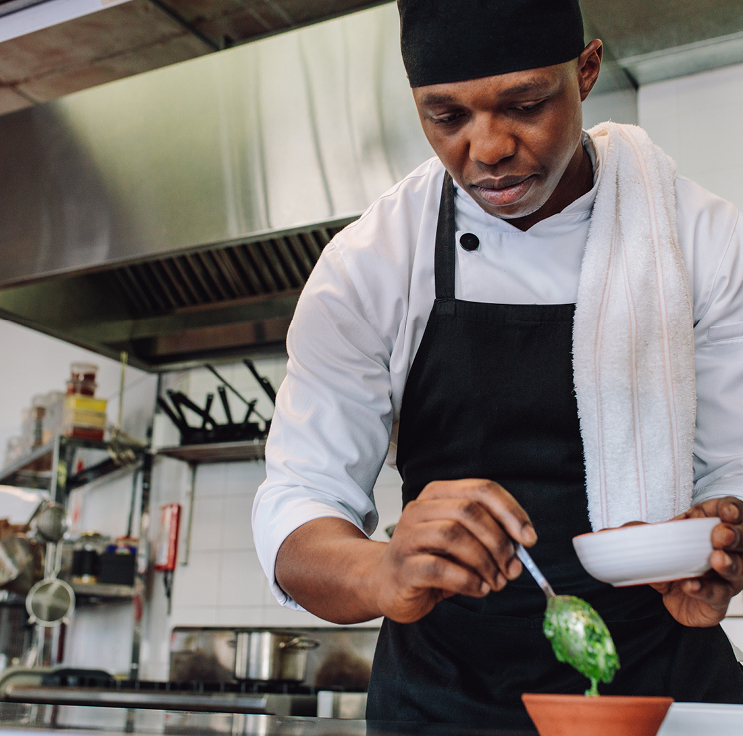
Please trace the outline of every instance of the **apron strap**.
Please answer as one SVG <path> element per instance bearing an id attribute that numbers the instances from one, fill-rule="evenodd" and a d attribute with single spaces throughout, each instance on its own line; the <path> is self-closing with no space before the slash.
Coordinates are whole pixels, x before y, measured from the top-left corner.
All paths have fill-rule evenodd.
<path id="1" fill-rule="evenodd" d="M 455 298 L 455 197 L 452 177 L 447 170 L 444 176 L 438 217 L 435 246 L 435 292 L 437 300 Z"/>

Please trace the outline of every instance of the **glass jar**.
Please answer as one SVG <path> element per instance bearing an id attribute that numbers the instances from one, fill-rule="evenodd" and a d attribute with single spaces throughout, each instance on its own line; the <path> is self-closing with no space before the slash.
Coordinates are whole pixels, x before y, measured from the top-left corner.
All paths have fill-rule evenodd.
<path id="1" fill-rule="evenodd" d="M 71 366 L 71 376 L 67 383 L 66 395 L 75 395 L 94 396 L 97 385 L 96 380 L 98 367 L 94 364 L 84 363 L 73 363 Z"/>
<path id="2" fill-rule="evenodd" d="M 79 538 L 74 547 L 72 560 L 71 575 L 72 582 L 78 584 L 92 584 L 97 583 L 100 569 L 100 555 L 105 549 L 108 539 L 99 533 L 92 531 L 81 532 Z"/>

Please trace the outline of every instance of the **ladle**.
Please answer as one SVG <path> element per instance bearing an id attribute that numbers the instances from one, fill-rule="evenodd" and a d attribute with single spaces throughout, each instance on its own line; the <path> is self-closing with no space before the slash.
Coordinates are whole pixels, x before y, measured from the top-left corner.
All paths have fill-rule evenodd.
<path id="1" fill-rule="evenodd" d="M 516 544 L 516 555 L 532 575 L 545 594 L 547 603 L 543 628 L 545 635 L 550 641 L 557 659 L 569 664 L 591 680 L 591 686 L 585 695 L 598 695 L 598 681 L 611 682 L 619 666 L 619 662 L 614 643 L 606 625 L 599 615 L 587 602 L 574 596 L 556 595 L 554 591 L 527 551 L 521 544 Z"/>

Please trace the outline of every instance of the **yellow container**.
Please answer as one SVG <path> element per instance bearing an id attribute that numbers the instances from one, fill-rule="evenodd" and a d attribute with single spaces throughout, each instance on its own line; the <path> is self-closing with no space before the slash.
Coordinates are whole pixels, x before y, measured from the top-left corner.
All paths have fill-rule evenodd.
<path id="1" fill-rule="evenodd" d="M 78 410 L 98 412 L 106 414 L 107 400 L 77 394 L 66 396 L 64 402 L 64 408 L 67 410 Z"/>
<path id="2" fill-rule="evenodd" d="M 69 437 L 85 437 L 89 439 L 103 439 L 107 419 L 106 412 L 107 400 L 76 394 L 65 396 L 63 416 L 62 433 Z"/>
<path id="3" fill-rule="evenodd" d="M 105 427 L 107 418 L 106 413 L 81 410 L 65 411 L 64 420 L 64 427 Z"/>

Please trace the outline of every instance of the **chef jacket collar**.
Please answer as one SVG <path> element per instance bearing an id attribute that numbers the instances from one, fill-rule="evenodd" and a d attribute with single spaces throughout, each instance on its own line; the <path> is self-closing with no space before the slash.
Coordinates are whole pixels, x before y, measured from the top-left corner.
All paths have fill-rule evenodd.
<path id="1" fill-rule="evenodd" d="M 600 179 L 601 163 L 598 149 L 591 135 L 584 129 L 581 136 L 581 141 L 591 161 L 594 177 L 594 184 L 591 190 L 580 197 L 559 212 L 535 224 L 525 232 L 516 227 L 507 220 L 493 216 L 484 211 L 465 190 L 455 184 L 457 216 L 457 230 L 464 230 L 480 233 L 496 231 L 506 233 L 549 236 L 554 228 L 562 229 L 571 224 L 577 224 L 590 218 Z"/>

